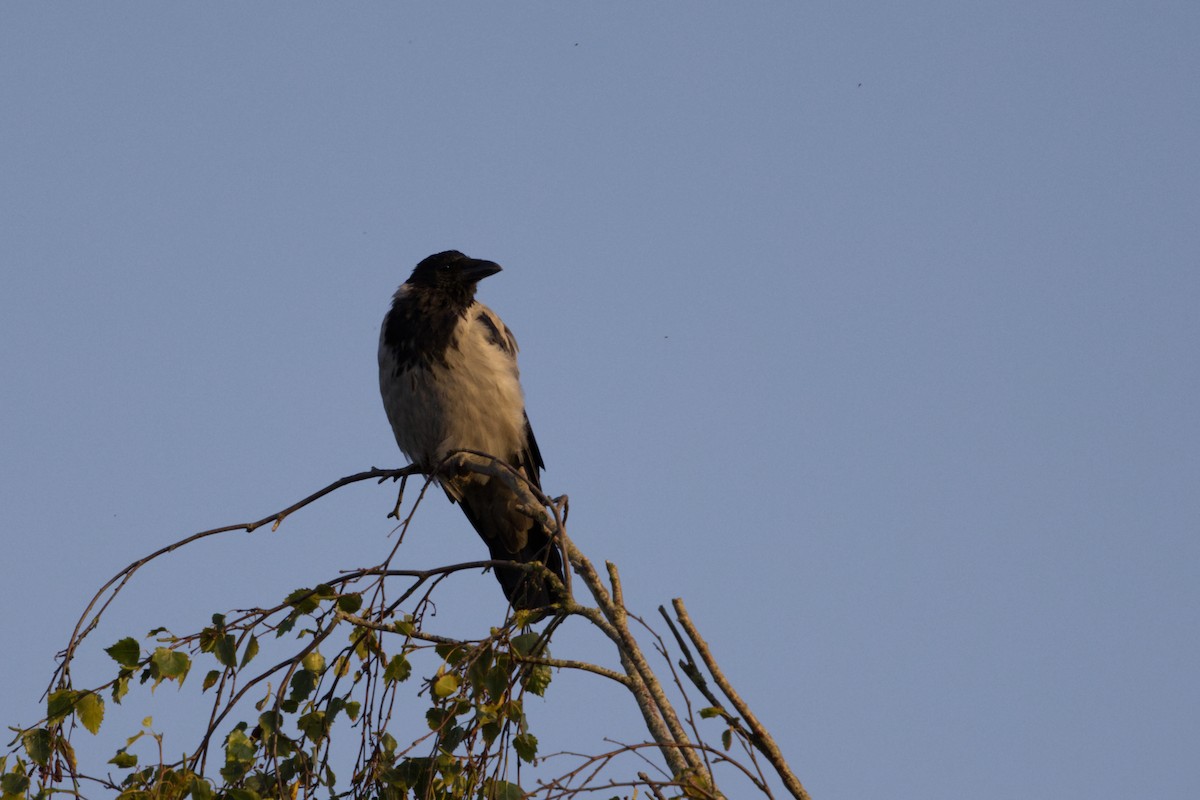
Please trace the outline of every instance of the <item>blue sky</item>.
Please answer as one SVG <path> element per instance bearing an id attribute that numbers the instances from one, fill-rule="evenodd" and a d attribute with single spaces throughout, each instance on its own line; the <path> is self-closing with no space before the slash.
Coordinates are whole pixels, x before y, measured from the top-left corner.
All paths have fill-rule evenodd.
<path id="1" fill-rule="evenodd" d="M 191 531 L 260 517 L 347 473 L 402 463 L 377 397 L 375 338 L 391 293 L 423 256 L 452 247 L 506 266 L 480 292 L 518 334 L 529 413 L 547 461 L 546 489 L 572 496 L 571 534 L 586 553 L 621 565 L 630 606 L 646 615 L 678 595 L 816 798 L 1186 797 L 1200 779 L 1200 579 L 1200 359 L 1200 7 L 1190 3 L 926 3 L 903 4 L 444 4 L 5 4 L 0 10 L 0 374 L 0 520 L 8 601 L 0 721 L 33 722 L 54 655 L 95 588 L 128 562 Z M 183 631 L 203 625 L 211 612 L 268 601 L 341 568 L 376 563 L 388 541 L 391 488 L 350 488 L 277 532 L 213 540 L 147 569 L 114 609 L 127 623 L 98 631 L 94 647 L 159 624 Z M 618 698 L 562 680 L 539 709 L 543 739 L 639 734 Z M 424 566 L 481 558 L 479 541 L 455 509 L 437 502 L 404 547 Z M 466 634 L 498 622 L 502 599 L 492 576 L 462 576 L 442 618 Z M 185 736 L 195 690 L 159 691 L 149 712 Z M 563 630 L 560 655 L 594 652 L 583 629 Z"/>

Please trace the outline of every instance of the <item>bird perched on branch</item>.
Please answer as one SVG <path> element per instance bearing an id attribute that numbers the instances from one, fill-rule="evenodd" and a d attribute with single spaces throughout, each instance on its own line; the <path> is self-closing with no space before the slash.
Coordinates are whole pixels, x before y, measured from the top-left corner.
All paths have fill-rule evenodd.
<path id="1" fill-rule="evenodd" d="M 499 265 L 451 250 L 432 255 L 422 260 L 396 292 L 382 325 L 378 355 L 382 401 L 400 449 L 423 471 L 433 474 L 448 455 L 459 450 L 482 451 L 510 465 L 540 490 L 540 470 L 545 466 L 525 411 L 517 363 L 517 344 L 510 330 L 492 310 L 475 300 L 477 282 L 502 270 Z M 562 580 L 564 574 L 560 554 L 547 527 L 518 507 L 521 498 L 502 479 L 467 471 L 438 478 L 450 500 L 461 505 L 465 515 L 488 546 L 493 560 L 526 563 L 540 561 Z M 495 571 L 506 597 L 515 609 L 539 609 L 557 600 L 544 575 L 512 566 L 497 566 Z"/>

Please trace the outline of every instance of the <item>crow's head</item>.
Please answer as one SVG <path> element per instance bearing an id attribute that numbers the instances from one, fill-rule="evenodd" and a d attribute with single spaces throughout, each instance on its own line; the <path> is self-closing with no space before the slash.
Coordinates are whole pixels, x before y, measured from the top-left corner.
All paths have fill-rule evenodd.
<path id="1" fill-rule="evenodd" d="M 495 262 L 471 258 L 458 251 L 450 250 L 432 255 L 422 260 L 414 269 L 407 282 L 411 286 L 434 291 L 445 295 L 448 300 L 457 304 L 469 303 L 473 298 L 477 282 L 502 270 Z"/>

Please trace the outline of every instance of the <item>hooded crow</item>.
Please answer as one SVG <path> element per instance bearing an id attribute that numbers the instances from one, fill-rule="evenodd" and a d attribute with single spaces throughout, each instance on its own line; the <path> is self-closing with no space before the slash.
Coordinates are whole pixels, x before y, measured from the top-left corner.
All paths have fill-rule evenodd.
<path id="1" fill-rule="evenodd" d="M 545 466 L 525 411 L 517 363 L 517 344 L 511 331 L 491 309 L 475 300 L 477 282 L 502 270 L 499 265 L 451 250 L 432 255 L 421 261 L 397 291 L 382 324 L 378 355 L 382 401 L 400 449 L 424 472 L 432 474 L 449 454 L 463 449 L 485 452 L 507 463 L 540 489 L 540 470 Z M 458 503 L 497 561 L 541 562 L 562 579 L 564 574 L 560 554 L 545 526 L 521 511 L 518 496 L 500 480 L 473 473 L 454 477 L 440 476 L 440 482 L 450 501 Z M 539 609 L 559 599 L 542 575 L 511 566 L 498 566 L 495 571 L 507 599 L 515 609 Z"/>

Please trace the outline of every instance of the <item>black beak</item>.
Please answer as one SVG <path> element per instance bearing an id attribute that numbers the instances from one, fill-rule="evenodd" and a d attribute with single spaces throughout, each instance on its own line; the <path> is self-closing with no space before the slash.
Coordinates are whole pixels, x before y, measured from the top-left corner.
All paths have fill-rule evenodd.
<path id="1" fill-rule="evenodd" d="M 477 282 L 502 270 L 501 266 L 491 261 L 475 259 L 467 259 L 461 266 L 462 274 L 465 280 L 471 283 Z"/>

